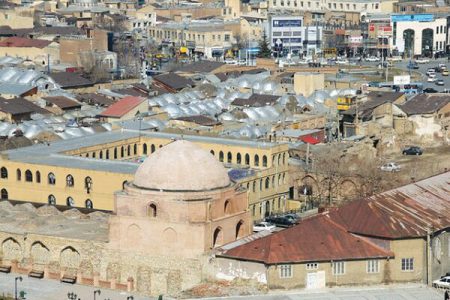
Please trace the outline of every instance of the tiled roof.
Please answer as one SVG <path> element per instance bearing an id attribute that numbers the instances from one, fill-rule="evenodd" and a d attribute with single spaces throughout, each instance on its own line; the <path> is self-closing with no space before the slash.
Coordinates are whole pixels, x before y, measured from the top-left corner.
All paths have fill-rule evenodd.
<path id="1" fill-rule="evenodd" d="M 76 96 L 78 100 L 92 105 L 109 106 L 115 103 L 116 101 L 104 95 L 95 93 L 88 93 L 84 94 L 79 94 Z"/>
<path id="2" fill-rule="evenodd" d="M 154 80 L 163 84 L 175 90 L 180 90 L 186 87 L 190 87 L 194 86 L 194 82 L 191 80 L 183 77 L 174 73 L 168 73 L 164 74 L 161 74 L 153 77 Z"/>
<path id="3" fill-rule="evenodd" d="M 50 112 L 22 98 L 18 98 L 8 99 L 0 98 L 0 111 L 13 115 L 25 114 L 30 113 L 34 113 L 49 114 Z"/>
<path id="4" fill-rule="evenodd" d="M 136 97 L 130 96 L 128 96 L 115 103 L 109 107 L 100 114 L 100 116 L 107 117 L 115 117 L 119 118 L 121 117 L 146 100 L 145 98 Z"/>
<path id="5" fill-rule="evenodd" d="M 248 99 L 240 98 L 235 99 L 231 104 L 237 106 L 245 106 L 256 107 L 260 107 L 268 105 L 274 105 L 276 102 L 280 97 L 280 96 L 269 95 L 257 94 L 252 94 Z"/>
<path id="6" fill-rule="evenodd" d="M 319 215 L 303 220 L 300 224 L 295 226 L 231 249 L 217 256 L 231 257 L 241 260 L 246 260 L 260 262 L 268 264 L 311 262 L 362 259 L 390 257 L 395 255 L 391 252 L 383 249 L 364 238 L 355 236 L 347 232 L 343 227 L 332 221 L 328 215 Z"/>
<path id="7" fill-rule="evenodd" d="M 32 39 L 17 37 L 10 37 L 0 42 L 0 47 L 25 47 L 44 48 L 46 47 L 53 42 L 45 40 Z"/>
<path id="8" fill-rule="evenodd" d="M 67 88 L 73 88 L 82 87 L 93 86 L 94 84 L 92 81 L 84 77 L 77 73 L 65 72 L 57 72 L 55 73 L 51 73 L 50 76 L 54 81 L 64 89 Z"/>
<path id="9" fill-rule="evenodd" d="M 432 94 L 420 94 L 415 96 L 399 107 L 408 115 L 421 114 L 428 114 L 435 113 L 446 105 L 450 103 L 450 95 L 446 94 L 439 94 L 441 95 L 436 94 L 430 95 Z"/>
<path id="10" fill-rule="evenodd" d="M 47 102 L 51 103 L 58 107 L 62 109 L 76 108 L 81 107 L 81 104 L 71 99 L 64 96 L 54 96 L 50 97 L 43 97 L 43 99 Z"/>

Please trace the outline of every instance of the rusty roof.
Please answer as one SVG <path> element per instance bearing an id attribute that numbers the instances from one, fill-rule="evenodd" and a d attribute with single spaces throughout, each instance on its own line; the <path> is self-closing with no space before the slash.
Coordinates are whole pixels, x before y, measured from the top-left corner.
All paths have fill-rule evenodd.
<path id="1" fill-rule="evenodd" d="M 100 116 L 105 117 L 118 118 L 122 117 L 130 111 L 144 102 L 147 101 L 145 98 L 131 96 L 127 96 L 115 103 L 110 106 L 99 115 Z"/>
<path id="2" fill-rule="evenodd" d="M 450 226 L 450 171 L 442 174 L 435 176 L 360 200 L 355 201 L 348 204 L 335 210 L 330 213 L 331 218 L 345 227 L 349 231 L 356 234 L 367 236 L 391 239 L 410 238 L 417 238 L 426 236 L 428 230 L 434 231 L 443 229 Z"/>
<path id="3" fill-rule="evenodd" d="M 374 244 L 364 237 L 358 237 L 346 231 L 345 228 L 336 223 L 327 215 L 318 215 L 304 220 L 298 225 L 233 248 L 226 251 L 218 256 L 228 257 L 243 260 L 255 261 L 270 264 L 312 262 L 339 260 L 352 260 L 378 258 L 394 257 L 393 253 Z"/>

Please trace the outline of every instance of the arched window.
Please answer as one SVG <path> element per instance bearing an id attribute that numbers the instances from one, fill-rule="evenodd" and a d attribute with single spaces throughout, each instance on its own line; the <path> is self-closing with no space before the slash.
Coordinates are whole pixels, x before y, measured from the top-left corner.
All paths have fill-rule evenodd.
<path id="1" fill-rule="evenodd" d="M 96 152 L 93 152 L 92 154 L 92 158 L 96 158 Z"/>
<path id="2" fill-rule="evenodd" d="M 2 200 L 7 200 L 8 198 L 8 193 L 6 189 L 2 189 L 0 193 L 2 194 L 0 195 Z"/>
<path id="3" fill-rule="evenodd" d="M 0 170 L 0 175 L 2 179 L 4 179 L 8 178 L 8 172 L 6 168 L 4 167 L 3 166 Z"/>
<path id="4" fill-rule="evenodd" d="M 262 158 L 262 163 L 263 167 L 267 167 L 267 157 L 265 154 Z"/>
<path id="5" fill-rule="evenodd" d="M 223 241 L 222 227 L 217 227 L 214 232 L 213 235 L 213 247 L 218 247 L 216 246 L 222 245 Z"/>
<path id="6" fill-rule="evenodd" d="M 280 162 L 281 158 L 281 154 L 279 154 L 277 156 L 278 158 L 278 162 L 277 162 L 279 166 L 281 164 L 281 160 Z"/>
<path id="7" fill-rule="evenodd" d="M 214 150 L 211 150 L 210 152 L 214 157 L 215 153 Z"/>
<path id="8" fill-rule="evenodd" d="M 124 156 L 124 148 L 125 147 L 121 146 L 120 153 L 120 157 L 123 158 Z"/>
<path id="9" fill-rule="evenodd" d="M 89 153 L 86 153 L 85 156 L 87 158 L 89 158 Z"/>
<path id="10" fill-rule="evenodd" d="M 156 204 L 152 203 L 148 206 L 147 216 L 148 215 L 150 217 L 156 217 L 157 215 L 157 208 Z"/>
<path id="11" fill-rule="evenodd" d="M 127 180 L 125 180 L 122 184 L 122 190 L 124 190 L 127 183 Z"/>
<path id="12" fill-rule="evenodd" d="M 109 160 L 109 149 L 106 150 L 106 156 L 105 154 L 107 160 L 108 158 Z"/>
<path id="13" fill-rule="evenodd" d="M 48 184 L 53 185 L 55 185 L 56 181 L 56 178 L 54 174 L 53 173 L 49 173 L 48 176 Z"/>
<path id="14" fill-rule="evenodd" d="M 245 165 L 249 165 L 250 163 L 250 158 L 249 154 L 245 154 Z"/>
<path id="15" fill-rule="evenodd" d="M 154 144 L 152 144 L 151 147 L 151 153 L 154 153 L 156 150 L 156 148 Z"/>
<path id="16" fill-rule="evenodd" d="M 233 153 L 229 152 L 227 154 L 227 161 L 228 163 L 232 163 L 232 154 Z"/>
<path id="17" fill-rule="evenodd" d="M 56 205 L 56 199 L 54 195 L 49 195 L 48 198 L 48 204 L 51 205 Z"/>
<path id="18" fill-rule="evenodd" d="M 284 185 L 286 183 L 285 178 L 285 173 L 283 173 L 282 177 L 282 181 Z"/>
<path id="19" fill-rule="evenodd" d="M 222 162 L 224 161 L 224 154 L 221 150 L 219 153 L 219 161 Z"/>
<path id="20" fill-rule="evenodd" d="M 253 187 L 252 188 L 253 192 L 256 192 L 256 181 L 253 181 Z"/>
<path id="21" fill-rule="evenodd" d="M 89 176 L 85 178 L 85 189 L 87 190 L 87 194 L 88 192 L 89 194 L 92 187 L 92 180 Z"/>
<path id="22" fill-rule="evenodd" d="M 256 155 L 254 157 L 254 164 L 255 166 L 259 166 L 259 157 L 260 156 Z"/>
<path id="23" fill-rule="evenodd" d="M 74 185 L 74 180 L 73 176 L 69 174 L 69 175 L 66 176 L 66 186 L 71 187 L 75 186 Z"/>
<path id="24" fill-rule="evenodd" d="M 99 154 L 99 158 L 102 159 L 103 159 L 103 151 L 101 150 Z"/>
<path id="25" fill-rule="evenodd" d="M 282 158 L 283 164 L 286 164 L 286 153 L 283 153 L 283 160 Z"/>
<path id="26" fill-rule="evenodd" d="M 159 145 L 159 148 L 162 148 L 163 146 L 164 145 Z"/>
<path id="27" fill-rule="evenodd" d="M 117 159 L 117 148 L 114 148 L 114 159 Z"/>
<path id="28" fill-rule="evenodd" d="M 261 179 L 259 180 L 260 188 L 259 186 L 261 192 L 263 188 L 263 179 Z"/>
<path id="29" fill-rule="evenodd" d="M 268 176 L 265 180 L 265 189 L 269 189 L 270 187 L 270 180 Z"/>
<path id="30" fill-rule="evenodd" d="M 73 198 L 69 196 L 66 201 L 66 205 L 72 207 L 75 205 L 74 200 Z"/>
<path id="31" fill-rule="evenodd" d="M 36 171 L 36 182 L 39 183 L 41 182 L 41 175 L 39 171 Z"/>
<path id="32" fill-rule="evenodd" d="M 32 182 L 33 180 L 33 175 L 31 171 L 30 170 L 26 170 L 25 175 L 25 181 L 28 182 Z"/>
<path id="33" fill-rule="evenodd" d="M 236 228 L 235 235 L 236 239 L 243 237 L 244 233 L 244 222 L 245 221 L 241 220 L 237 223 Z"/>
<path id="34" fill-rule="evenodd" d="M 224 204 L 224 212 L 226 215 L 230 213 L 230 206 L 231 208 L 230 201 L 228 200 L 226 200 Z"/>
<path id="35" fill-rule="evenodd" d="M 131 156 L 131 145 L 128 145 L 127 148 L 127 156 Z"/>
<path id="36" fill-rule="evenodd" d="M 135 155 L 137 155 L 137 144 L 134 144 L 133 149 L 134 156 Z"/>
<path id="37" fill-rule="evenodd" d="M 276 187 L 275 186 L 275 176 L 272 176 L 272 188 Z"/>
<path id="38" fill-rule="evenodd" d="M 278 177 L 278 185 L 281 185 L 281 174 L 279 174 Z"/>
<path id="39" fill-rule="evenodd" d="M 236 161 L 237 164 L 241 164 L 241 155 L 242 154 L 238 153 L 237 152 Z"/>
<path id="40" fill-rule="evenodd" d="M 20 181 L 21 179 L 21 170 L 19 169 L 18 168 L 16 172 L 17 178 L 17 180 Z"/>
<path id="41" fill-rule="evenodd" d="M 89 199 L 88 198 L 85 202 L 85 207 L 88 209 L 93 209 L 93 204 L 91 200 Z"/>

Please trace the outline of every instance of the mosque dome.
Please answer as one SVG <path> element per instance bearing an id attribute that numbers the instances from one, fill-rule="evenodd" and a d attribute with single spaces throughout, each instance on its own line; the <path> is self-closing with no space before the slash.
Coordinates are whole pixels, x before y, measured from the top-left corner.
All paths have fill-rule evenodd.
<path id="1" fill-rule="evenodd" d="M 148 157 L 140 166 L 135 174 L 134 185 L 139 188 L 172 191 L 198 191 L 211 190 L 226 187 L 230 185 L 230 180 L 227 172 L 223 165 L 218 161 L 207 151 L 186 140 L 180 140 L 171 143 L 159 149 Z"/>

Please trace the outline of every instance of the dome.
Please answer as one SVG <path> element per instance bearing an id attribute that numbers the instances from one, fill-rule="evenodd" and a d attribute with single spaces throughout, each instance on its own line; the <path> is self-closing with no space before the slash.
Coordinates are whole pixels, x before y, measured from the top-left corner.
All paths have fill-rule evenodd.
<path id="1" fill-rule="evenodd" d="M 135 174 L 134 185 L 140 188 L 173 191 L 198 191 L 222 188 L 230 185 L 230 180 L 227 172 L 223 165 L 218 161 L 208 152 L 204 150 L 192 143 L 184 140 L 179 140 L 165 146 L 149 156 L 140 166 Z"/>

